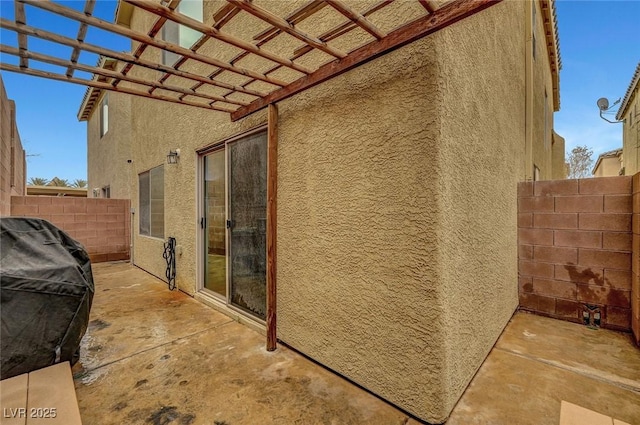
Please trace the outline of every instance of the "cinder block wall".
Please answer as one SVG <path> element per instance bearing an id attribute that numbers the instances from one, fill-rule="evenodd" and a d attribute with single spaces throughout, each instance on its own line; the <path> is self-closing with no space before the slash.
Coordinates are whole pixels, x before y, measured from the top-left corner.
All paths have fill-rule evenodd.
<path id="1" fill-rule="evenodd" d="M 632 229 L 633 233 L 632 240 L 632 274 L 631 297 L 632 314 L 631 319 L 631 326 L 636 344 L 640 346 L 640 172 L 633 176 L 632 184 L 633 198 L 633 208 Z"/>
<path id="2" fill-rule="evenodd" d="M 0 216 L 8 216 L 10 213 L 10 202 L 11 196 L 18 195 L 24 195 L 26 192 L 26 171 L 25 152 L 22 145 L 15 118 L 16 112 L 15 102 L 8 99 L 2 80 L 0 75 Z"/>
<path id="3" fill-rule="evenodd" d="M 120 199 L 55 197 L 47 196 L 12 196 L 11 201 L 11 216 L 35 217 L 47 220 L 66 232 L 84 246 L 94 263 L 107 261 L 128 260 L 130 256 L 130 200 Z"/>
<path id="4" fill-rule="evenodd" d="M 602 326 L 622 330 L 631 330 L 632 178 L 628 176 L 518 183 L 518 224 L 519 292 L 520 308 L 556 318 L 577 322 L 582 322 L 583 304 L 600 306 L 602 313 Z"/>

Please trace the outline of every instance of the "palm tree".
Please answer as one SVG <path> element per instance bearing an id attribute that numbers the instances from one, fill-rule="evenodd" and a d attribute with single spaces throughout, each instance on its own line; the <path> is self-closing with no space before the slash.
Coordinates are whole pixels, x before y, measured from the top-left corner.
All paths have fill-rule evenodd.
<path id="1" fill-rule="evenodd" d="M 71 187 L 78 188 L 86 188 L 87 186 L 87 181 L 82 179 L 76 179 L 72 182 Z"/>
<path id="2" fill-rule="evenodd" d="M 51 180 L 48 184 L 48 186 L 67 187 L 69 187 L 69 183 L 68 180 L 64 179 L 61 179 L 57 177 L 55 177 L 51 179 Z"/>
<path id="3" fill-rule="evenodd" d="M 29 179 L 29 185 L 38 186 L 43 186 L 48 184 L 49 182 L 47 179 L 38 177 L 33 177 Z"/>

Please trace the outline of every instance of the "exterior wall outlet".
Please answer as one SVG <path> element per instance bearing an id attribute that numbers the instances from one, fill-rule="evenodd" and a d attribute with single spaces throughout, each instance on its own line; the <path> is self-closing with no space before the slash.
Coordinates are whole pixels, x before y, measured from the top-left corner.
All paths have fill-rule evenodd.
<path id="1" fill-rule="evenodd" d="M 600 327 L 602 323 L 603 307 L 598 305 L 586 304 L 582 304 L 582 320 L 583 324 L 591 328 L 596 329 Z"/>

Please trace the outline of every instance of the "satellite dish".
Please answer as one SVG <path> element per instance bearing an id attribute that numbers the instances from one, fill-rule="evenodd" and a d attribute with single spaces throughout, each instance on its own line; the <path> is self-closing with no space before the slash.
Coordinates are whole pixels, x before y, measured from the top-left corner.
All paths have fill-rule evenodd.
<path id="1" fill-rule="evenodd" d="M 597 101 L 597 105 L 601 111 L 604 111 L 608 109 L 609 107 L 609 102 L 607 98 L 599 98 Z"/>

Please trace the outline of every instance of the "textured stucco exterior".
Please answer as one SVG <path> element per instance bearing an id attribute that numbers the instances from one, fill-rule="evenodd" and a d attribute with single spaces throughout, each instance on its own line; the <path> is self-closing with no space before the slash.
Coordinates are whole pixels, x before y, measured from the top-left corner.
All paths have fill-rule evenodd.
<path id="1" fill-rule="evenodd" d="M 531 55 L 533 72 L 532 79 L 532 90 L 533 96 L 530 100 L 533 108 L 532 113 L 533 119 L 532 138 L 532 153 L 533 165 L 540 169 L 539 180 L 552 180 L 554 173 L 553 162 L 553 114 L 554 110 L 553 99 L 553 84 L 552 75 L 549 71 L 550 63 L 545 40 L 544 16 L 538 4 L 534 3 L 536 7 L 536 12 L 534 16 L 528 15 L 532 20 L 535 15 L 534 30 L 535 44 L 530 37 L 531 48 L 536 52 Z M 531 2 L 518 2 L 529 12 L 532 6 Z"/>
<path id="2" fill-rule="evenodd" d="M 8 98 L 1 76 L 0 77 L 0 193 L 0 216 L 9 216 L 11 211 L 11 196 L 18 196 L 26 194 L 26 162 L 25 152 L 22 146 L 16 122 L 16 111 L 15 102 Z"/>
<path id="3" fill-rule="evenodd" d="M 624 111 L 621 115 L 623 122 L 622 128 L 623 138 L 623 164 L 625 171 L 625 175 L 633 175 L 640 171 L 640 96 L 638 93 L 640 86 L 637 76 L 635 82 L 635 87 L 630 87 L 629 99 L 625 105 L 626 107 Z M 640 75 L 640 63 L 636 72 Z"/>
<path id="4" fill-rule="evenodd" d="M 425 39 L 330 81 L 280 105 L 279 133 L 278 222 L 278 295 L 279 311 L 278 334 L 282 340 L 322 363 L 417 415 L 431 420 L 443 418 L 447 396 L 442 367 L 445 360 L 444 306 L 436 234 L 438 224 L 439 138 L 439 118 L 437 111 L 441 97 L 436 79 L 423 77 L 438 74 L 437 53 L 433 40 Z M 407 65 L 399 68 L 393 65 L 401 62 Z"/>
<path id="5" fill-rule="evenodd" d="M 131 153 L 132 140 L 131 135 L 132 128 L 131 123 L 131 96 L 115 92 L 107 93 L 103 92 L 99 98 L 96 106 L 87 122 L 87 137 L 88 197 L 103 197 L 102 188 L 110 187 L 110 198 L 129 199 L 131 195 L 132 172 L 133 164 L 126 161 L 132 160 Z M 108 98 L 109 127 L 107 133 L 100 137 L 100 102 L 106 94 Z"/>
<path id="6" fill-rule="evenodd" d="M 439 49 L 440 85 L 441 96 L 437 163 L 440 173 L 436 188 L 438 203 L 436 242 L 440 285 L 444 310 L 445 369 L 442 375 L 445 379 L 446 397 L 435 422 L 444 419 L 453 407 L 518 305 L 517 292 L 512 284 L 517 281 L 516 224 L 517 210 L 516 183 L 524 174 L 517 159 L 524 157 L 525 99 L 524 63 L 520 56 L 504 52 L 525 52 L 525 34 L 519 30 L 527 2 L 504 2 L 487 10 L 480 16 L 468 19 L 435 35 L 434 40 Z M 487 55 L 500 57 L 500 61 L 487 61 Z"/>
<path id="7" fill-rule="evenodd" d="M 567 175 L 567 165 L 565 157 L 565 139 L 554 132 L 553 133 L 552 158 L 552 174 L 551 179 L 555 180 L 566 179 Z"/>
<path id="8" fill-rule="evenodd" d="M 525 29 L 529 2 L 505 1 L 425 38 L 279 103 L 278 164 L 278 337 L 291 346 L 422 419 L 436 423 L 444 421 L 517 307 L 517 182 L 528 178 L 534 162 L 549 179 L 552 173 L 552 86 L 548 61 L 535 62 L 536 79 L 530 82 L 536 97 L 528 103 L 525 60 L 530 42 Z M 138 174 L 164 163 L 165 235 L 177 239 L 177 285 L 191 295 L 199 290 L 199 257 L 198 150 L 266 123 L 266 110 L 232 123 L 227 115 L 132 97 L 128 122 L 131 128 L 131 206 L 138 212 Z M 140 236 L 135 213 L 132 230 L 134 264 L 164 279 L 163 239 Z M 131 29 L 146 31 L 155 22 L 151 16 L 135 11 L 130 21 Z M 526 155 L 527 107 L 532 107 L 533 161 Z M 168 151 L 181 148 L 179 164 L 165 164 Z M 210 17 L 221 2 L 205 2 L 204 17 Z M 159 61 L 160 51 L 148 47 L 142 58 Z M 543 31 L 539 30 L 538 58 L 545 58 Z M 224 29 L 241 35 L 251 28 L 238 25 Z M 232 55 L 213 49 L 205 53 L 228 60 Z M 548 118 L 544 119 L 544 88 L 548 86 Z M 127 163 L 110 164 L 115 172 L 126 173 Z M 270 2 L 267 8 L 294 8 L 284 3 Z M 149 75 L 154 71 L 137 70 L 136 76 Z M 547 130 L 549 147 L 541 147 Z M 394 22 L 378 22 L 389 30 Z"/>
<path id="9" fill-rule="evenodd" d="M 613 152 L 609 152 L 609 155 L 601 154 L 597 161 L 596 165 L 592 173 L 594 177 L 604 177 L 617 176 L 621 175 L 623 164 L 622 149 L 611 153 Z"/>

